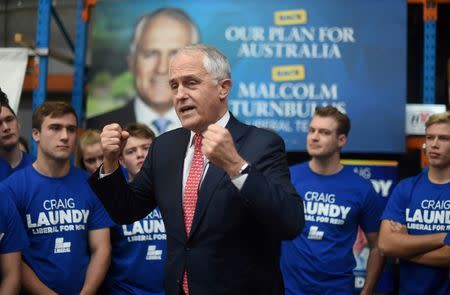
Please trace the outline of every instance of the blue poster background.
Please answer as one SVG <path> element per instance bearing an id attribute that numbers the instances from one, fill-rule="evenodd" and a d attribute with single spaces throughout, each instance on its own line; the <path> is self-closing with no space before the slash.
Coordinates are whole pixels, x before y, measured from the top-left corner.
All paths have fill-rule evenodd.
<path id="1" fill-rule="evenodd" d="M 406 87 L 406 23 L 407 3 L 403 0 L 364 1 L 352 0 L 330 1 L 325 0 L 307 1 L 222 1 L 218 2 L 202 1 L 158 1 L 137 0 L 133 1 L 103 1 L 98 3 L 95 9 L 93 25 L 91 81 L 98 81 L 98 75 L 106 73 L 114 77 L 127 72 L 126 57 L 133 27 L 140 14 L 162 7 L 178 7 L 187 12 L 200 28 L 201 42 L 217 46 L 228 57 L 232 68 L 233 88 L 229 99 L 230 111 L 241 120 L 258 126 L 272 129 L 283 137 L 288 151 L 304 151 L 308 125 L 315 107 L 319 105 L 332 104 L 348 114 L 352 121 L 352 129 L 344 151 L 355 152 L 398 153 L 404 151 L 404 138 Z M 87 112 L 88 117 L 119 106 L 114 100 L 114 87 L 107 88 L 101 97 L 95 83 L 91 83 Z M 132 83 L 124 78 L 125 83 L 132 89 Z"/>

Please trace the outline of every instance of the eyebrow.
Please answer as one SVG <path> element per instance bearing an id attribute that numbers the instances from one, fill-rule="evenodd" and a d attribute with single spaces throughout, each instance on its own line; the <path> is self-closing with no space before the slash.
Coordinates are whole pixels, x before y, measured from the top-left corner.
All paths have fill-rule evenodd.
<path id="1" fill-rule="evenodd" d="M 77 125 L 68 124 L 66 125 L 58 123 L 52 123 L 47 126 L 51 127 L 50 126 L 54 127 L 58 127 L 73 128 L 77 128 Z"/>
<path id="2" fill-rule="evenodd" d="M 200 78 L 198 76 L 194 75 L 184 75 L 186 76 L 182 76 L 175 78 L 173 78 L 169 80 L 169 83 L 174 82 L 177 80 L 182 79 L 180 80 L 194 79 L 199 80 Z"/>

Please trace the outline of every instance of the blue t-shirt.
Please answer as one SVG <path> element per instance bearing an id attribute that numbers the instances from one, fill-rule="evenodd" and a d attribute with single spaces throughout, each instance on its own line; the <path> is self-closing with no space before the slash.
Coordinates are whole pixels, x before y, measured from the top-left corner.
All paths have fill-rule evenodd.
<path id="1" fill-rule="evenodd" d="M 23 152 L 22 153 L 22 159 L 21 161 L 15 168 L 11 168 L 11 167 L 7 161 L 1 158 L 0 159 L 0 181 L 4 180 L 5 179 L 10 175 L 15 172 L 29 165 L 30 165 L 36 160 L 35 157 L 27 153 Z"/>
<path id="2" fill-rule="evenodd" d="M 88 235 L 89 231 L 109 227 L 114 224 L 110 219 L 105 210 L 87 183 L 87 175 L 84 171 L 72 167 L 66 176 L 58 178 L 45 176 L 37 172 L 32 165 L 18 171 L 2 182 L 15 203 L 26 229 L 31 245 L 23 251 L 23 259 L 32 269 L 44 284 L 59 294 L 79 294 L 84 282 L 90 255 Z"/>
<path id="3" fill-rule="evenodd" d="M 0 254 L 4 254 L 23 250 L 28 244 L 28 240 L 23 225 L 16 208 L 14 204 L 9 197 L 5 194 L 5 190 L 0 188 Z"/>
<path id="4" fill-rule="evenodd" d="M 445 244 L 450 246 L 450 232 L 448 232 L 445 238 L 444 242 Z"/>
<path id="5" fill-rule="evenodd" d="M 10 175 L 12 170 L 8 162 L 2 158 L 0 156 L 0 181 L 4 180 L 5 179 Z"/>
<path id="6" fill-rule="evenodd" d="M 336 174 L 323 176 L 315 173 L 310 169 L 308 162 L 291 167 L 291 180 L 304 202 L 305 216 L 305 226 L 303 231 L 298 237 L 291 241 L 283 241 L 282 245 L 281 266 L 286 290 L 286 294 L 346 294 L 353 294 L 355 289 L 353 271 L 355 263 L 352 247 L 355 241 L 359 225 L 367 233 L 379 231 L 379 221 L 385 202 L 382 197 L 376 194 L 370 182 L 355 174 L 350 168 L 346 167 Z"/>
<path id="7" fill-rule="evenodd" d="M 444 184 L 435 184 L 430 182 L 428 178 L 428 168 L 415 177 L 408 178 L 400 182 L 394 190 L 390 198 L 381 219 L 393 220 L 402 224 L 406 225 L 409 234 L 414 235 L 423 235 L 441 232 L 448 232 L 450 225 L 449 215 L 450 197 L 450 183 Z M 400 259 L 400 286 L 399 294 L 421 294 L 446 295 L 450 294 L 450 288 L 448 268 L 433 267 L 417 264 L 406 260 Z"/>
<path id="8" fill-rule="evenodd" d="M 160 211 L 157 207 L 145 218 L 128 225 L 118 225 L 113 228 L 111 233 L 112 249 L 112 258 L 110 270 L 107 276 L 105 284 L 110 294 L 164 295 L 163 284 L 164 265 L 166 260 L 166 232 Z"/>

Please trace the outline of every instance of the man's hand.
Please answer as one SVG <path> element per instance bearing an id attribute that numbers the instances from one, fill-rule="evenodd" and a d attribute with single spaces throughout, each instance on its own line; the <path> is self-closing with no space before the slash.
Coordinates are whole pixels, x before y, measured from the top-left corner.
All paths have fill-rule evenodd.
<path id="1" fill-rule="evenodd" d="M 102 149 L 104 154 L 103 165 L 103 173 L 108 174 L 114 172 L 119 166 L 118 162 L 119 158 L 122 148 L 126 143 L 129 136 L 128 132 L 122 130 L 121 126 L 117 123 L 113 123 L 105 126 L 102 131 L 101 136 L 101 141 Z"/>
<path id="2" fill-rule="evenodd" d="M 233 177 L 239 175 L 239 170 L 246 162 L 238 153 L 231 135 L 227 129 L 214 124 L 208 126 L 207 131 L 203 134 L 202 149 L 203 154 L 215 165 L 224 169 L 230 177 Z"/>

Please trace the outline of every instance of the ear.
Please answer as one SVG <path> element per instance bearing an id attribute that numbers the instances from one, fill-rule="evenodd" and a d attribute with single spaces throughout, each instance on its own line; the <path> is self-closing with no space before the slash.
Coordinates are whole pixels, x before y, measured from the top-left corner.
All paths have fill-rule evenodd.
<path id="1" fill-rule="evenodd" d="M 37 143 L 41 142 L 40 141 L 40 131 L 38 129 L 34 128 L 32 130 L 32 134 L 33 140 Z"/>
<path id="2" fill-rule="evenodd" d="M 347 136 L 345 134 L 341 134 L 339 135 L 338 136 L 338 144 L 339 148 L 341 148 L 345 145 L 347 140 Z"/>
<path id="3" fill-rule="evenodd" d="M 227 98 L 231 89 L 232 85 L 232 83 L 231 79 L 226 79 L 218 81 L 220 89 L 219 92 L 219 96 L 220 100 L 223 100 Z"/>

